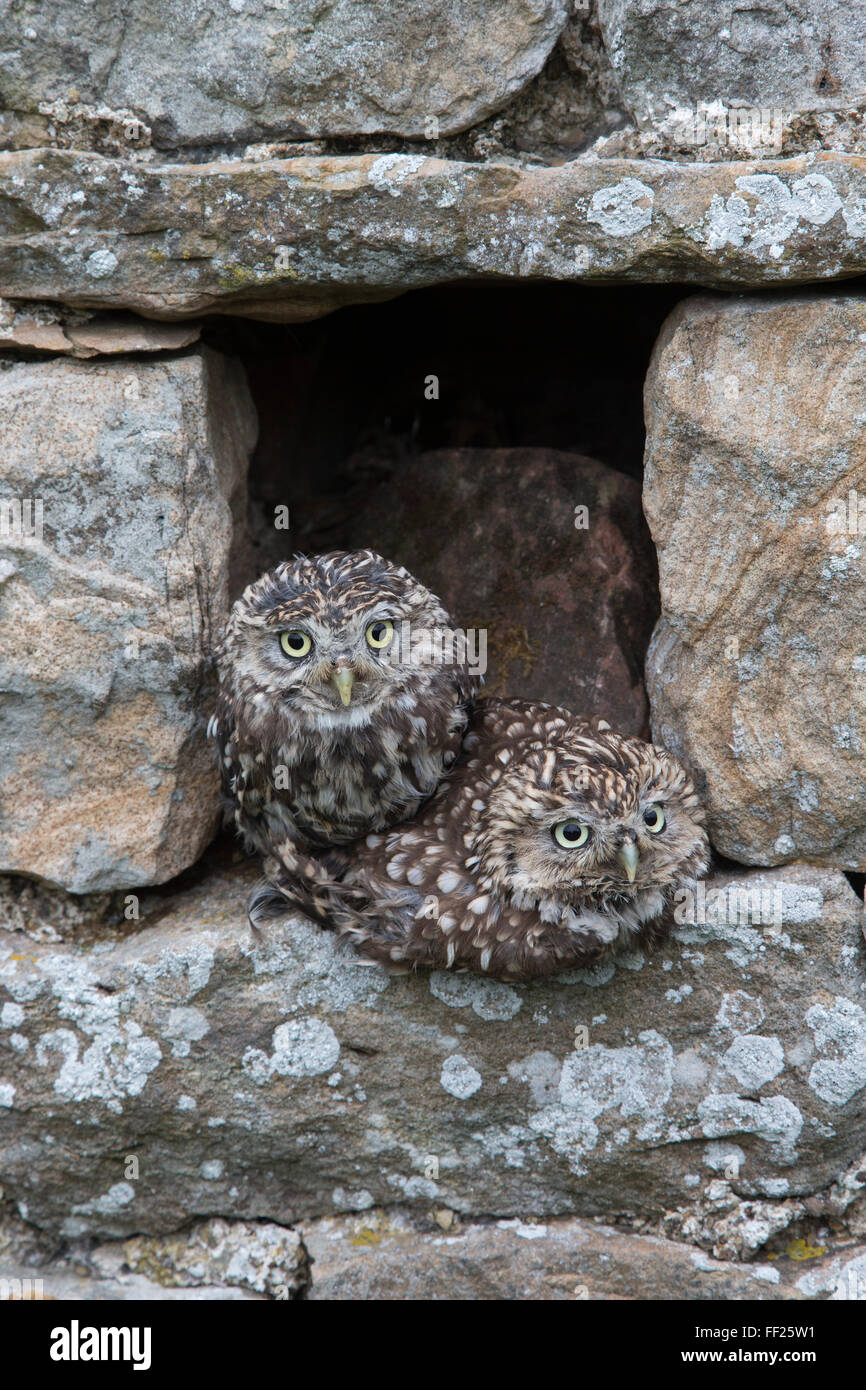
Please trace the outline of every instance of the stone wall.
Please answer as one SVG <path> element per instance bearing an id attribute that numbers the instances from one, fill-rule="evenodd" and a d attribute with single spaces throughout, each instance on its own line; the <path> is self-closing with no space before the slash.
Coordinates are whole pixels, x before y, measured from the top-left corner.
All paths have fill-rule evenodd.
<path id="1" fill-rule="evenodd" d="M 42 1278 L 52 1297 L 856 1299 L 866 1288 L 866 973 L 862 892 L 866 870 L 866 313 L 859 279 L 866 268 L 863 16 L 848 3 L 657 4 L 652 0 L 508 0 L 494 26 L 485 5 L 419 0 L 401 6 L 259 3 L 38 5 L 24 1 L 0 17 L 4 67 L 0 121 L 0 973 L 0 1279 Z M 529 987 L 446 973 L 401 980 L 359 963 L 327 934 L 293 920 L 254 942 L 243 909 L 256 870 L 218 829 L 218 784 L 204 730 L 211 710 L 213 643 L 237 588 L 292 545 L 377 545 L 439 590 L 466 624 L 490 631 L 489 689 L 557 700 L 655 738 L 691 763 L 706 801 L 716 865 L 660 951 Z M 387 301 L 414 290 L 441 298 L 448 326 L 415 382 L 398 375 L 366 413 L 321 379 L 341 353 L 376 356 Z M 549 332 L 587 333 L 599 294 L 624 347 L 593 374 L 592 345 L 558 367 L 554 421 L 539 407 L 549 365 L 525 296 L 553 284 Z M 507 342 L 521 366 L 505 383 L 457 346 L 482 308 L 453 288 L 465 282 L 514 296 Z M 636 374 L 626 350 L 646 285 L 669 285 L 653 351 Z M 452 392 L 465 402 L 465 427 L 425 449 L 418 415 Z M 319 411 L 352 416 L 339 433 L 282 427 L 311 391 Z M 644 384 L 645 456 L 630 423 Z M 584 436 L 600 395 L 611 424 Z M 290 531 L 274 527 L 275 500 L 293 512 Z"/>
<path id="2" fill-rule="evenodd" d="M 228 610 L 230 560 L 234 531 L 244 523 L 243 494 L 248 455 L 255 436 L 255 414 L 239 367 L 206 351 L 151 361 L 8 361 L 0 379 L 4 448 L 0 486 L 21 507 L 20 528 L 4 539 L 0 655 L 3 686 L 0 860 L 5 871 L 35 876 L 79 893 L 160 883 L 193 863 L 214 834 L 219 793 L 214 760 L 203 738 L 210 654 Z"/>

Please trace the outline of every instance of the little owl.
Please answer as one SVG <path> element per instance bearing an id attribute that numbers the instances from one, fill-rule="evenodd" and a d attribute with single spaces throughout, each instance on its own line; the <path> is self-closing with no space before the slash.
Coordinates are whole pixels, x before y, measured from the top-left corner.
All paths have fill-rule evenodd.
<path id="1" fill-rule="evenodd" d="M 703 811 L 688 772 L 671 753 L 638 739 L 617 735 L 602 721 L 591 723 L 557 707 L 517 700 L 479 700 L 458 766 L 411 823 L 384 834 L 371 834 L 349 854 L 347 867 L 326 886 L 312 882 L 303 898 L 293 891 L 282 895 L 282 912 L 288 903 L 334 929 L 366 955 L 398 971 L 417 968 L 473 969 L 504 980 L 524 980 L 590 964 L 615 950 L 661 939 L 668 932 L 676 889 L 706 873 L 710 856 Z M 279 891 L 271 887 L 265 911 L 273 916 L 278 911 Z"/>
<path id="2" fill-rule="evenodd" d="M 478 681 L 467 668 L 465 645 L 458 640 L 447 648 L 448 661 L 417 660 L 419 634 L 455 634 L 439 600 L 402 568 L 367 550 L 293 558 L 250 585 L 233 607 L 218 656 L 220 687 L 216 711 L 208 730 L 218 743 L 224 787 L 247 846 L 264 854 L 267 873 L 305 874 L 308 882 L 315 881 L 326 862 L 331 872 L 343 862 L 337 847 L 412 817 L 434 792 L 459 751 Z M 256 921 L 255 898 L 249 914 Z"/>

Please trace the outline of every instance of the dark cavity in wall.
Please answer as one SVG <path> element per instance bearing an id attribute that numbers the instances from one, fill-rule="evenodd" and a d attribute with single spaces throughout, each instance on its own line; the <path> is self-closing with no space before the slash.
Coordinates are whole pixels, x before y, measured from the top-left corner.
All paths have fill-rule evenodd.
<path id="1" fill-rule="evenodd" d="M 292 508 L 292 541 L 312 535 L 326 498 L 340 498 L 356 487 L 360 466 L 389 472 L 407 457 L 442 449 L 538 447 L 582 453 L 634 478 L 641 478 L 644 438 L 642 390 L 650 355 L 664 319 L 679 300 L 695 289 L 681 286 L 597 287 L 543 285 L 536 287 L 448 287 L 413 292 L 383 304 L 348 308 L 308 324 L 269 324 L 240 319 L 213 319 L 204 334 L 214 346 L 238 355 L 245 364 L 259 416 L 260 434 L 249 477 L 252 501 L 269 512 L 282 503 Z M 425 384 L 431 375 L 438 379 L 438 400 L 425 397 Z M 333 545 L 342 543 L 338 523 L 333 520 Z"/>
<path id="2" fill-rule="evenodd" d="M 485 628 L 492 648 L 488 690 L 557 702 L 603 716 L 636 733 L 648 729 L 642 665 L 658 609 L 656 558 L 639 503 L 644 437 L 642 392 L 650 355 L 665 317 L 688 290 L 682 286 L 542 287 L 450 287 L 414 292 L 383 304 L 350 308 L 306 325 L 272 325 L 243 320 L 210 321 L 205 337 L 244 362 L 259 415 L 260 435 L 250 474 L 252 550 L 248 577 L 295 552 L 370 546 L 406 566 L 441 596 L 461 627 Z M 587 508 L 584 529 L 576 508 Z"/>
<path id="3" fill-rule="evenodd" d="M 846 872 L 845 875 L 856 894 L 864 903 L 866 907 L 866 874 L 854 872 Z"/>

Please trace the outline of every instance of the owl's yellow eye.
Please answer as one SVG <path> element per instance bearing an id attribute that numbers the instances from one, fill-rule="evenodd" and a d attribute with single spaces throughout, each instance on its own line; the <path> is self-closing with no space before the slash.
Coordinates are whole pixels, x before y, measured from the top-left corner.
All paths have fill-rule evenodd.
<path id="1" fill-rule="evenodd" d="M 393 639 L 394 631 L 393 623 L 389 620 L 376 620 L 366 628 L 366 639 L 370 647 L 376 650 L 381 650 L 387 647 Z"/>
<path id="2" fill-rule="evenodd" d="M 590 826 L 574 821 L 568 821 L 555 826 L 553 830 L 553 835 L 556 842 L 564 848 L 571 849 L 580 847 L 587 843 L 590 832 Z"/>
<path id="3" fill-rule="evenodd" d="M 299 630 L 290 630 L 280 634 L 280 645 L 284 653 L 288 656 L 296 659 L 306 656 L 312 648 L 311 638 L 305 633 Z"/>
<path id="4" fill-rule="evenodd" d="M 651 804 L 644 812 L 643 819 L 648 831 L 653 834 L 659 834 L 665 827 L 666 822 L 664 812 L 661 806 L 657 804 Z"/>

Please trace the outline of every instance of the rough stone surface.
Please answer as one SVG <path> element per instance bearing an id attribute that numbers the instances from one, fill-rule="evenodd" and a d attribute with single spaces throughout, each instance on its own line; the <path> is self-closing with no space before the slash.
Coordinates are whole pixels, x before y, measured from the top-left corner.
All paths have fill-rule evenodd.
<path id="1" fill-rule="evenodd" d="M 22 309 L 0 300 L 0 348 L 55 355 L 67 355 L 83 359 L 99 356 L 113 356 L 130 353 L 178 350 L 189 346 L 200 337 L 199 324 L 169 324 L 150 322 L 125 314 L 99 315 L 78 310 L 63 312 L 52 306 L 29 305 Z"/>
<path id="2" fill-rule="evenodd" d="M 539 71 L 567 22 L 567 0 L 507 0 L 497 8 L 495 24 L 483 0 L 457 4 L 452 0 L 419 0 L 388 7 L 369 0 L 338 0 L 324 7 L 309 0 L 232 0 L 217 8 L 201 0 L 125 0 L 119 4 L 103 0 L 72 11 L 67 0 L 3 7 L 0 40 L 4 51 L 3 102 L 8 111 L 34 112 L 71 103 L 130 110 L 152 129 L 154 143 L 164 146 L 223 143 L 272 136 L 354 135 L 381 131 L 423 136 L 435 121 L 443 134 L 462 130 L 504 104 Z"/>
<path id="3" fill-rule="evenodd" d="M 217 354 L 199 351 L 158 362 L 85 363 L 63 360 L 9 363 L 0 375 L 0 410 L 4 439 L 0 484 L 6 528 L 0 556 L 0 738 L 5 749 L 0 779 L 0 867 L 7 873 L 26 874 L 80 893 L 163 882 L 194 862 L 212 835 L 217 819 L 218 791 L 212 751 L 204 736 L 208 664 L 214 638 L 227 610 L 233 522 L 255 433 L 255 415 L 240 367 Z"/>
<path id="4" fill-rule="evenodd" d="M 863 57 L 866 40 L 866 10 L 855 0 L 765 0 L 758 6 L 733 0 L 598 0 L 598 15 L 609 58 L 617 75 L 626 108 L 642 126 L 665 119 L 673 109 L 713 104 L 804 111 L 866 104 Z"/>
<path id="5" fill-rule="evenodd" d="M 424 152 L 445 158 L 470 159 L 510 158 L 557 163 L 625 124 L 616 80 L 606 55 L 598 24 L 590 8 L 571 13 L 544 66 L 532 77 L 535 60 L 529 26 L 534 24 L 537 37 L 552 27 L 536 5 L 534 21 L 525 6 L 523 36 L 513 29 L 505 35 L 488 25 L 487 46 L 492 31 L 494 55 L 476 87 L 456 93 L 456 83 L 476 56 L 463 50 L 439 91 L 439 99 L 457 98 L 442 115 L 432 114 L 433 91 L 422 108 L 410 105 L 396 112 L 396 104 L 407 97 L 424 97 L 423 61 L 414 52 L 410 71 L 400 73 L 400 81 L 373 122 L 374 135 L 348 129 L 345 104 L 337 112 L 326 88 L 320 89 L 324 99 L 316 138 L 294 134 L 262 139 L 261 104 L 245 128 L 230 117 L 222 134 L 222 140 L 239 130 L 257 131 L 252 143 L 238 147 L 236 138 L 220 145 L 208 144 L 208 151 L 243 149 L 245 159 L 335 153 Z M 112 154 L 144 153 L 148 157 L 182 158 L 187 151 L 170 123 L 158 116 L 151 125 L 132 109 L 68 97 L 54 101 L 35 101 L 31 89 L 19 98 L 29 109 L 0 109 L 0 149 L 69 148 Z M 475 113 L 470 127 L 449 134 L 460 106 Z M 436 63 L 437 34 L 426 35 L 428 76 Z M 499 92 L 493 113 L 481 120 L 478 116 L 494 90 Z M 500 83 L 510 72 L 519 87 L 510 97 Z M 386 132 L 382 117 L 389 109 L 397 118 Z M 297 131 L 297 123 L 281 121 L 277 128 Z M 512 16 L 518 6 L 505 6 L 505 23 L 510 9 Z M 144 100 L 152 104 L 153 92 L 147 91 Z M 554 18 L 556 6 L 549 6 L 548 15 Z M 367 82 L 367 93 L 372 94 L 375 84 Z M 412 135 L 395 133 L 414 128 Z M 524 67 L 529 80 L 520 79 Z M 185 72 L 182 88 L 190 81 Z"/>
<path id="6" fill-rule="evenodd" d="M 687 1246 L 575 1219 L 543 1222 L 515 1218 L 452 1230 L 421 1233 L 406 1220 L 377 1211 L 364 1216 L 327 1220 L 303 1226 L 304 1243 L 313 1261 L 311 1286 L 307 1295 L 310 1300 L 592 1300 L 797 1300 L 826 1297 L 856 1298 L 848 1272 L 866 1264 L 866 1248 L 853 1246 L 834 1258 L 809 1263 L 808 1289 L 803 1287 L 803 1266 L 788 1260 L 742 1265 L 716 1261 Z"/>
<path id="7" fill-rule="evenodd" d="M 863 1298 L 866 1247 L 850 1240 L 830 1246 L 793 1242 L 786 1251 L 746 1265 L 716 1260 L 685 1244 L 573 1218 L 546 1220 L 511 1218 L 465 1225 L 446 1207 L 414 1220 L 398 1207 L 304 1223 L 299 1231 L 264 1223 L 225 1222 L 217 1218 L 166 1238 L 137 1236 L 121 1242 L 74 1242 L 62 1253 L 36 1253 L 32 1233 L 4 1241 L 4 1231 L 21 1222 L 0 1224 L 0 1299 L 167 1300 L 309 1299 L 314 1301 L 651 1300 L 855 1300 Z"/>
<path id="8" fill-rule="evenodd" d="M 72 346 L 72 355 L 80 357 L 105 356 L 144 352 L 173 351 L 189 346 L 197 340 L 200 334 L 200 326 L 195 324 L 187 325 L 148 323 L 129 315 L 107 315 L 103 317 L 97 316 L 85 324 L 66 327 L 65 333 Z"/>
<path id="9" fill-rule="evenodd" d="M 458 626 L 486 634 L 486 692 L 548 701 L 602 717 L 624 733 L 646 733 L 647 708 L 642 676 L 644 655 L 657 613 L 655 555 L 640 510 L 639 483 L 591 459 L 554 450 L 527 449 L 433 451 L 401 464 L 350 522 L 351 545 L 370 546 L 402 563 L 439 594 Z"/>
<path id="10" fill-rule="evenodd" d="M 4 32 L 21 40 L 5 57 L 7 104 L 0 111 L 0 149 L 59 148 L 174 158 L 223 151 L 254 159 L 353 153 L 426 154 L 440 158 L 556 164 L 583 154 L 694 160 L 756 159 L 826 150 L 866 153 L 866 106 L 859 57 L 864 27 L 856 2 L 823 4 L 816 22 L 814 1 L 793 5 L 774 0 L 758 9 L 694 0 L 683 6 L 613 0 L 577 4 L 562 24 L 567 4 L 508 0 L 491 26 L 481 6 L 413 3 L 395 14 L 366 3 L 354 5 L 353 16 L 369 28 L 359 45 L 343 0 L 304 28 L 306 7 L 275 0 L 233 0 L 217 21 L 200 14 L 191 35 L 185 8 L 183 37 L 172 34 L 176 4 L 138 3 L 122 29 L 116 7 L 107 21 L 105 3 L 75 14 L 72 37 L 51 26 L 69 0 L 55 0 L 35 25 L 26 5 L 6 13 Z M 302 31 L 288 71 L 285 35 Z M 163 33 L 143 32 L 159 10 Z M 207 59 L 200 69 L 183 60 L 188 52 Z M 90 42 L 98 29 L 106 40 L 101 53 Z M 613 69 L 604 39 L 616 50 Z"/>
<path id="11" fill-rule="evenodd" d="M 16 875 L 0 875 L 0 920 L 5 931 L 31 935 L 37 940 L 57 942 L 70 939 L 79 934 L 90 935 L 97 926 L 108 925 L 115 927 L 124 922 L 125 890 L 93 894 L 75 895 L 41 881 Z"/>
<path id="12" fill-rule="evenodd" d="M 170 1287 L 136 1274 L 130 1274 L 120 1270 L 105 1277 L 94 1277 L 84 1266 L 65 1261 L 43 1268 L 0 1262 L 0 1301 L 30 1300 L 91 1301 L 157 1301 L 255 1301 L 265 1297 L 241 1288 L 227 1285 Z"/>
<path id="13" fill-rule="evenodd" d="M 610 133 L 601 133 L 594 141 L 586 156 L 599 158 L 660 159 L 697 163 L 754 160 L 754 173 L 761 172 L 761 162 L 822 152 L 866 154 L 866 107 L 846 106 L 838 110 L 819 109 L 806 111 L 726 106 L 718 102 L 694 107 L 673 107 L 667 116 L 640 127 L 629 121 L 614 126 Z"/>
<path id="14" fill-rule="evenodd" d="M 779 871 L 709 881 L 723 896 L 683 904 L 676 937 L 649 960 L 639 956 L 543 984 L 511 987 L 468 974 L 389 978 L 379 967 L 362 964 L 310 923 L 277 925 L 258 946 L 249 937 L 243 910 L 251 873 L 218 874 L 180 895 L 159 920 L 124 937 L 58 945 L 0 935 L 0 1099 L 5 1117 L 0 1185 L 21 1218 L 68 1239 L 168 1233 L 197 1218 L 267 1220 L 282 1224 L 384 1206 L 496 1216 L 625 1215 L 657 1223 L 675 1211 L 709 1252 L 716 1246 L 712 1203 L 726 1222 L 720 1238 L 732 1249 L 731 1194 L 760 1207 L 742 1212 L 740 1250 L 750 1254 L 803 1213 L 854 1202 L 863 1183 L 830 1186 L 866 1152 L 866 989 L 860 903 L 841 874 L 795 866 Z M 472 1069 L 478 1084 L 448 1088 L 447 1080 Z"/>
<path id="15" fill-rule="evenodd" d="M 625 125 L 627 118 L 621 108 L 618 85 L 604 48 L 595 17 L 589 8 L 575 8 L 557 44 L 539 75 L 500 111 L 459 137 L 439 141 L 426 152 L 449 158 L 515 159 L 559 163 L 592 147 L 594 141 Z"/>
<path id="16" fill-rule="evenodd" d="M 121 1269 L 145 1276 L 166 1287 L 226 1286 L 242 1288 L 283 1300 L 295 1297 L 307 1282 L 307 1261 L 300 1237 L 295 1231 L 268 1223 L 227 1222 L 219 1219 L 212 1219 L 175 1235 L 163 1238 L 136 1236 L 118 1245 L 99 1246 L 89 1257 L 89 1264 L 96 1274 L 104 1278 L 118 1275 Z"/>
<path id="17" fill-rule="evenodd" d="M 657 160 L 585 159 L 550 168 L 465 163 L 401 154 L 164 166 L 54 150 L 0 154 L 0 294 L 13 299 L 53 299 L 81 307 L 125 307 L 156 317 L 181 318 L 207 310 L 286 320 L 315 317 L 344 304 L 387 298 L 422 285 L 468 280 L 679 281 L 716 285 L 789 284 L 861 274 L 866 270 L 866 167 L 854 155 L 824 154 L 793 159 L 701 164 Z"/>
<path id="18" fill-rule="evenodd" d="M 691 299 L 678 306 L 664 327 L 654 354 L 645 389 L 647 433 L 644 509 L 658 550 L 662 612 L 646 664 L 654 735 L 703 774 L 712 840 L 718 851 L 740 862 L 772 865 L 803 857 L 857 871 L 866 869 L 866 419 L 866 297 L 854 294 L 766 300 Z"/>

